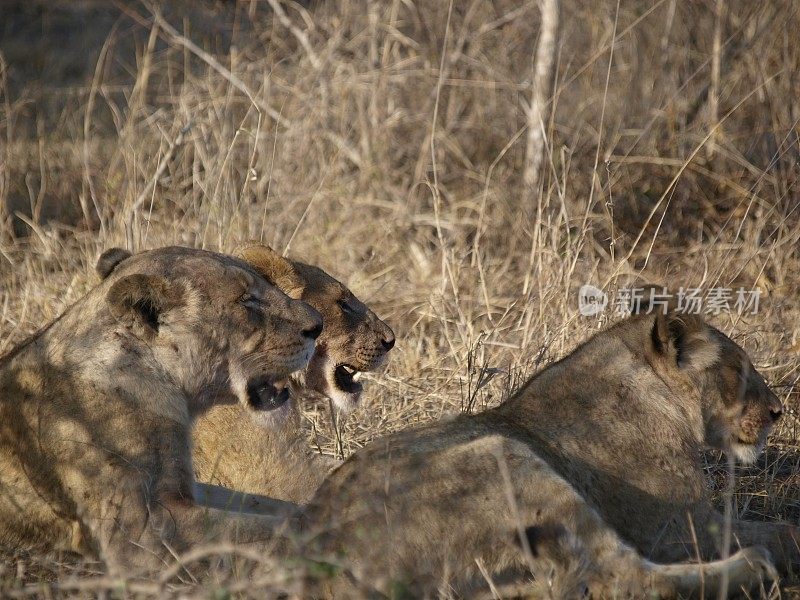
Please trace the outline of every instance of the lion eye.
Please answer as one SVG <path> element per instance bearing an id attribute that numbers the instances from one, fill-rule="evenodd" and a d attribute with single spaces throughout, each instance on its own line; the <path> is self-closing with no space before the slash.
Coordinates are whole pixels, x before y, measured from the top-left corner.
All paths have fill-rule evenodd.
<path id="1" fill-rule="evenodd" d="M 239 298 L 239 302 L 249 307 L 257 307 L 261 305 L 260 299 L 253 295 L 248 293 L 245 293 Z"/>
<path id="2" fill-rule="evenodd" d="M 351 315 L 356 313 L 355 309 L 347 300 L 343 299 L 338 299 L 337 303 L 342 310 L 346 313 Z"/>

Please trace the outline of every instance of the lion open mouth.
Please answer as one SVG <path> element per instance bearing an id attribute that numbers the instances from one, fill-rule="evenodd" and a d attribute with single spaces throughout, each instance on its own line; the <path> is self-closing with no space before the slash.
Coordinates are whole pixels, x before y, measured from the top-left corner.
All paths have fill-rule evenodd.
<path id="1" fill-rule="evenodd" d="M 247 383 L 247 397 L 249 406 L 255 410 L 266 411 L 273 410 L 282 406 L 288 401 L 289 395 L 288 380 L 282 380 L 276 381 L 266 378 L 256 378 Z"/>
<path id="2" fill-rule="evenodd" d="M 350 394 L 360 394 L 364 386 L 358 380 L 362 372 L 347 364 L 338 364 L 334 370 L 334 380 L 336 385 L 340 390 Z"/>

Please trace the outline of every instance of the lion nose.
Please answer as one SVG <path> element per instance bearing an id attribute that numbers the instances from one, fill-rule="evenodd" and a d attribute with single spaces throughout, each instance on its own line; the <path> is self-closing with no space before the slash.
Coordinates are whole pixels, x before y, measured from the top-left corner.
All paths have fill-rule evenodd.
<path id="1" fill-rule="evenodd" d="M 395 343 L 395 338 L 393 334 L 389 334 L 391 335 L 387 338 L 382 339 L 382 344 L 386 351 L 388 351 L 392 349 Z"/>
<path id="2" fill-rule="evenodd" d="M 303 336 L 312 340 L 316 340 L 323 331 L 323 319 L 319 312 L 318 312 L 310 306 L 301 302 L 297 302 L 299 312 L 301 313 L 295 322 L 299 327 Z"/>
<path id="3" fill-rule="evenodd" d="M 322 332 L 323 328 L 323 323 L 321 319 L 318 319 L 311 327 L 307 328 L 302 331 L 303 336 L 315 340 L 319 337 Z"/>
<path id="4" fill-rule="evenodd" d="M 783 405 L 776 395 L 773 394 L 769 401 L 769 415 L 772 419 L 773 423 L 779 419 L 780 419 L 783 414 Z"/>

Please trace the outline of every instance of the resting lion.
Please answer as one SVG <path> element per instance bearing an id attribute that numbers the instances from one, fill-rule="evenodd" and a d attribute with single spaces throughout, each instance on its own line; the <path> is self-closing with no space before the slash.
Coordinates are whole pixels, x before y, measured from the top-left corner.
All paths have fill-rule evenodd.
<path id="1" fill-rule="evenodd" d="M 243 492 L 299 503 L 307 502 L 336 461 L 309 451 L 298 426 L 297 400 L 293 397 L 280 406 L 273 406 L 271 411 L 254 411 L 238 405 L 214 407 L 197 421 L 193 431 L 193 457 L 197 481 L 212 483 Z M 315 352 L 304 374 L 304 381 L 292 386 L 293 395 L 315 392 L 331 399 L 340 410 L 348 411 L 358 404 L 363 387 L 358 378 L 361 372 L 374 370 L 383 364 L 394 343 L 393 331 L 342 284 L 319 268 L 284 258 L 265 245 L 253 242 L 238 248 L 234 254 L 246 261 L 263 276 L 292 298 L 300 299 L 319 311 L 323 318 L 324 328 L 316 343 Z"/>
<path id="2" fill-rule="evenodd" d="M 386 436 L 357 452 L 325 480 L 303 517 L 301 530 L 309 539 L 303 553 L 315 552 L 356 567 L 363 580 L 378 582 L 386 590 L 408 585 L 417 595 L 449 585 L 464 591 L 491 578 L 496 582 L 533 570 L 540 584 L 581 582 L 597 593 L 654 591 L 669 596 L 688 594 L 704 581 L 706 593 L 713 593 L 727 572 L 733 587 L 749 586 L 762 571 L 772 571 L 766 555 L 753 547 L 727 561 L 699 566 L 695 565 L 658 566 L 639 557 L 651 551 L 664 562 L 695 556 L 689 532 L 673 525 L 690 514 L 702 556 L 718 553 L 723 519 L 711 506 L 699 460 L 701 448 L 708 444 L 749 460 L 760 451 L 771 425 L 781 415 L 781 405 L 739 346 L 697 316 L 671 313 L 635 315 L 594 336 L 567 357 L 539 372 L 506 402 L 492 410 Z M 733 521 L 734 540 L 743 546 L 765 546 L 782 561 L 797 560 L 791 536 L 797 531 L 789 525 Z M 570 576 L 550 578 L 552 571 Z M 755 561 L 751 570 L 744 558 Z"/>
<path id="3" fill-rule="evenodd" d="M 320 315 L 305 304 L 286 297 L 241 260 L 200 250 L 172 247 L 129 256 L 124 250 L 110 250 L 100 258 L 98 269 L 108 276 L 45 328 L 0 360 L 0 544 L 43 552 L 66 550 L 102 557 L 113 573 L 159 569 L 171 556 L 223 529 L 229 534 L 241 529 L 239 539 L 260 540 L 270 536 L 272 523 L 268 518 L 249 518 L 202 510 L 193 503 L 189 440 L 191 419 L 216 402 L 263 404 L 288 393 L 282 380 L 307 364 L 322 326 Z"/>

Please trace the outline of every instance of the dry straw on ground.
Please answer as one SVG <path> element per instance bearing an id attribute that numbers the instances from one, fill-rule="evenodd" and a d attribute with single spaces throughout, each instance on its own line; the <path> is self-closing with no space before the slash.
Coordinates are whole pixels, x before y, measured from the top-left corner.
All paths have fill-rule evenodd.
<path id="1" fill-rule="evenodd" d="M 323 452 L 349 454 L 380 434 L 454 413 L 494 405 L 532 371 L 563 355 L 615 316 L 580 317 L 576 289 L 588 281 L 612 290 L 646 280 L 677 286 L 762 289 L 758 314 L 722 313 L 710 319 L 745 347 L 789 409 L 758 466 L 735 471 L 734 512 L 750 519 L 800 519 L 797 382 L 800 375 L 800 107 L 798 96 L 800 5 L 796 2 L 695 2 L 563 2 L 544 159 L 537 189 L 529 194 L 522 184 L 532 55 L 539 35 L 538 3 L 521 0 L 453 2 L 448 31 L 448 3 L 405 0 L 299 3 L 242 1 L 224 3 L 171 3 L 163 9 L 141 2 L 117 2 L 110 23 L 97 48 L 71 57 L 69 42 L 59 52 L 89 73 L 76 83 L 39 78 L 9 26 L 0 44 L 0 354 L 61 312 L 95 283 L 92 266 L 100 251 L 115 244 L 139 249 L 181 244 L 226 251 L 245 238 L 257 238 L 337 274 L 394 327 L 399 339 L 387 372 L 371 380 L 362 409 L 333 427 L 325 405 L 306 409 L 309 442 Z M 93 570 L 16 554 L 0 565 L 0 595 L 82 596 L 118 583 L 89 579 Z M 221 562 L 205 584 L 247 597 L 285 584 L 292 571 L 245 557 Z M 13 15 L 68 20 L 73 11 L 88 28 L 98 2 L 28 2 Z M 175 578 L 129 590 L 130 595 L 194 594 Z M 708 471 L 715 490 L 726 487 L 724 461 L 709 455 Z"/>

